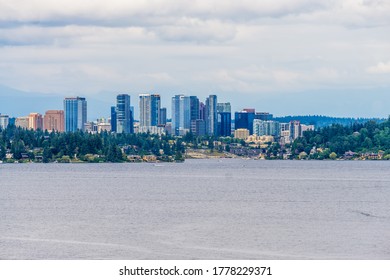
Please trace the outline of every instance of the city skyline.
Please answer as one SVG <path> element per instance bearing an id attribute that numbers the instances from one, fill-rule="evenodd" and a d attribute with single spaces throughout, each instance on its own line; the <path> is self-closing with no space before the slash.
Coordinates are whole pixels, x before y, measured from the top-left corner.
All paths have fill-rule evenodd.
<path id="1" fill-rule="evenodd" d="M 390 34 L 390 3 L 383 1 L 313 1 L 305 0 L 285 1 L 195 1 L 185 4 L 180 1 L 149 2 L 145 1 L 130 2 L 115 0 L 108 3 L 101 1 L 68 1 L 65 7 L 41 0 L 34 1 L 33 7 L 16 0 L 11 3 L 0 3 L 0 45 L 2 49 L 0 57 L 0 111 L 8 114 L 19 114 L 21 108 L 16 108 L 14 92 L 21 91 L 35 107 L 32 111 L 40 111 L 38 99 L 51 99 L 66 96 L 85 96 L 91 102 L 108 104 L 112 95 L 124 92 L 134 97 L 140 93 L 159 93 L 164 101 L 162 107 L 170 108 L 168 97 L 179 94 L 195 95 L 203 100 L 211 94 L 216 94 L 225 100 L 232 102 L 234 112 L 250 103 L 264 111 L 272 111 L 276 115 L 302 115 L 315 114 L 350 117 L 385 117 L 389 114 L 385 104 L 390 103 L 390 57 L 389 53 L 390 39 L 386 34 Z M 92 110 L 90 116 L 99 117 Z"/>

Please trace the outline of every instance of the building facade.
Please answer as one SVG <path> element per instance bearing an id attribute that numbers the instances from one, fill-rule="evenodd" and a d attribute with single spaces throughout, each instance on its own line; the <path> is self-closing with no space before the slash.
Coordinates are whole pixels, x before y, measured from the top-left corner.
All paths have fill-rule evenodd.
<path id="1" fill-rule="evenodd" d="M 0 128 L 3 129 L 7 128 L 9 124 L 9 116 L 7 115 L 1 115 L 0 113 Z"/>
<path id="2" fill-rule="evenodd" d="M 110 117 L 111 131 L 113 132 L 117 132 L 117 119 L 116 110 L 116 106 L 111 106 L 111 119 Z"/>
<path id="3" fill-rule="evenodd" d="M 172 99 L 172 134 L 177 135 L 184 135 L 191 130 L 191 115 L 190 98 L 189 96 L 181 95 L 175 95 Z"/>
<path id="4" fill-rule="evenodd" d="M 231 136 L 231 113 L 229 112 L 219 112 L 218 115 L 218 135 L 224 137 Z"/>
<path id="5" fill-rule="evenodd" d="M 65 131 L 64 118 L 64 111 L 62 110 L 47 110 L 44 116 L 44 130 L 48 130 L 50 132 L 55 131 L 59 132 L 63 132 Z"/>
<path id="6" fill-rule="evenodd" d="M 160 109 L 159 118 L 159 126 L 165 126 L 167 123 L 167 107 L 166 109 L 165 107 Z"/>
<path id="7" fill-rule="evenodd" d="M 262 136 L 266 135 L 270 136 L 279 137 L 280 135 L 280 126 L 279 122 L 275 121 L 266 121 L 258 119 L 253 120 L 253 134 L 257 136 Z"/>
<path id="8" fill-rule="evenodd" d="M 141 127 L 145 127 L 158 126 L 160 121 L 161 98 L 160 95 L 156 94 L 140 94 L 139 97 L 139 105 L 140 113 L 139 122 L 140 122 L 139 126 Z"/>
<path id="9" fill-rule="evenodd" d="M 242 140 L 246 140 L 249 136 L 249 131 L 248 129 L 244 129 L 240 128 L 241 129 L 236 129 L 234 132 L 234 138 L 240 139 Z"/>
<path id="10" fill-rule="evenodd" d="M 118 96 L 117 94 L 116 115 L 116 132 L 119 133 L 132 133 L 132 114 L 130 104 L 130 96 L 127 94 L 119 94 Z"/>
<path id="11" fill-rule="evenodd" d="M 29 129 L 38 130 L 38 129 L 42 130 L 43 128 L 43 116 L 41 114 L 37 113 L 30 113 L 29 116 Z"/>
<path id="12" fill-rule="evenodd" d="M 29 117 L 27 116 L 23 116 L 25 117 L 17 117 L 15 121 L 15 126 L 18 127 L 28 129 L 29 125 Z"/>
<path id="13" fill-rule="evenodd" d="M 85 125 L 87 121 L 87 102 L 85 98 L 81 97 L 68 97 L 70 98 L 65 98 L 64 103 L 64 109 L 65 131 L 68 132 L 74 132 L 78 130 L 85 130 Z"/>
<path id="14" fill-rule="evenodd" d="M 218 133 L 218 125 L 217 104 L 217 96 L 215 95 L 210 95 L 206 100 L 206 134 L 212 136 L 210 135 L 215 135 L 215 137 Z"/>
<path id="15" fill-rule="evenodd" d="M 235 129 L 248 129 L 250 134 L 252 135 L 253 133 L 253 122 L 255 114 L 254 112 L 242 111 L 240 112 L 235 112 Z"/>

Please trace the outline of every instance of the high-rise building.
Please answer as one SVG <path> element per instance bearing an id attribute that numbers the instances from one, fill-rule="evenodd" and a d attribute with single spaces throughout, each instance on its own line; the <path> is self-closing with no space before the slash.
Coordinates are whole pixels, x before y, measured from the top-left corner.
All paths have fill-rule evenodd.
<path id="1" fill-rule="evenodd" d="M 264 121 L 268 121 L 273 119 L 273 114 L 271 114 L 267 112 L 256 112 L 254 118 L 255 119 L 263 120 Z"/>
<path id="2" fill-rule="evenodd" d="M 85 130 L 85 124 L 87 121 L 87 102 L 85 98 L 81 97 L 68 97 L 70 98 L 65 98 L 64 103 L 64 108 L 65 130 L 67 132 L 74 132 L 78 130 Z"/>
<path id="3" fill-rule="evenodd" d="M 215 95 L 210 95 L 206 100 L 206 134 L 209 135 L 217 135 L 218 131 L 217 107 L 217 96 Z"/>
<path id="4" fill-rule="evenodd" d="M 231 134 L 231 106 L 230 102 L 226 102 L 228 103 L 217 103 L 218 123 L 218 135 L 223 136 L 230 136 Z"/>
<path id="5" fill-rule="evenodd" d="M 43 128 L 43 118 L 41 114 L 37 113 L 30 113 L 29 116 L 29 129 L 38 130 L 38 129 L 42 130 Z"/>
<path id="6" fill-rule="evenodd" d="M 248 129 L 251 136 L 253 133 L 253 122 L 255 114 L 254 112 L 242 111 L 240 112 L 235 112 L 235 129 Z"/>
<path id="7" fill-rule="evenodd" d="M 191 121 L 197 120 L 200 119 L 199 102 L 199 98 L 198 100 L 197 96 L 190 96 L 190 100 L 191 116 Z"/>
<path id="8" fill-rule="evenodd" d="M 219 112 L 218 115 L 218 135 L 220 136 L 224 136 L 224 137 L 232 135 L 231 134 L 231 113 L 229 112 Z"/>
<path id="9" fill-rule="evenodd" d="M 167 108 L 162 108 L 160 109 L 159 120 L 159 125 L 161 126 L 165 126 L 167 122 Z"/>
<path id="10" fill-rule="evenodd" d="M 127 94 L 121 94 L 117 95 L 116 117 L 117 122 L 116 123 L 116 132 L 119 133 L 132 133 L 132 114 L 130 106 L 130 96 Z"/>
<path id="11" fill-rule="evenodd" d="M 117 132 L 117 121 L 116 106 L 111 106 L 111 120 L 110 118 L 111 130 L 113 132 Z"/>
<path id="12" fill-rule="evenodd" d="M 191 130 L 191 114 L 190 101 L 190 97 L 182 95 L 175 95 L 172 99 L 172 133 L 175 135 L 184 135 Z"/>
<path id="13" fill-rule="evenodd" d="M 290 137 L 294 140 L 300 137 L 301 135 L 301 128 L 300 121 L 290 121 L 290 126 L 289 124 L 290 132 Z"/>
<path id="14" fill-rule="evenodd" d="M 279 122 L 275 121 L 264 121 L 259 119 L 255 119 L 253 122 L 253 134 L 257 136 L 261 136 L 266 135 L 270 136 L 279 137 L 280 135 L 280 126 Z"/>
<path id="15" fill-rule="evenodd" d="M 206 120 L 206 107 L 204 103 L 202 102 L 200 102 L 199 105 L 199 119 Z"/>
<path id="16" fill-rule="evenodd" d="M 44 121 L 44 130 L 48 130 L 50 132 L 55 131 L 59 132 L 63 132 L 65 131 L 64 122 L 64 111 L 62 110 L 49 110 L 45 112 Z"/>
<path id="17" fill-rule="evenodd" d="M 198 136 L 202 136 L 206 135 L 206 128 L 205 121 L 201 119 L 199 119 L 191 121 L 191 131 L 194 135 Z"/>
<path id="18" fill-rule="evenodd" d="M 0 128 L 3 129 L 7 128 L 9 124 L 9 116 L 7 115 L 1 115 L 0 113 Z"/>
<path id="19" fill-rule="evenodd" d="M 140 94 L 139 97 L 140 120 L 140 127 L 145 127 L 158 126 L 159 122 L 159 118 L 161 106 L 161 99 L 160 95 L 156 94 Z"/>
<path id="20" fill-rule="evenodd" d="M 15 122 L 15 126 L 18 127 L 28 129 L 29 125 L 29 117 L 27 116 L 23 117 L 20 117 L 16 118 Z"/>
<path id="21" fill-rule="evenodd" d="M 231 113 L 231 103 L 229 102 L 225 102 L 227 103 L 217 103 L 217 112 L 222 113 L 224 112 Z"/>

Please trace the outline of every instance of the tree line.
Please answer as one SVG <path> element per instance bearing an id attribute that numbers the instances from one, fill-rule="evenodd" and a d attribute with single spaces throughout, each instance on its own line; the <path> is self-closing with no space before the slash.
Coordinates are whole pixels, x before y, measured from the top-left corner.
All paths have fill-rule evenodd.
<path id="1" fill-rule="evenodd" d="M 385 121 L 379 123 L 373 120 L 363 123 L 356 123 L 346 126 L 338 124 L 334 124 L 330 126 L 320 128 L 314 131 L 305 131 L 302 137 L 295 140 L 291 147 L 293 154 L 297 155 L 302 153 L 311 154 L 311 158 L 318 159 L 328 158 L 332 153 L 332 157 L 339 157 L 350 151 L 356 153 L 383 153 L 384 156 L 390 155 L 390 118 Z"/>
<path id="2" fill-rule="evenodd" d="M 127 161 L 129 155 L 135 155 L 141 157 L 148 155 L 152 155 L 159 159 L 164 161 L 181 160 L 183 157 L 184 147 L 181 140 L 168 135 L 153 135 L 148 133 L 132 134 L 115 134 L 104 131 L 100 133 L 94 134 L 81 131 L 73 132 L 50 132 L 39 130 L 30 130 L 14 126 L 8 126 L 6 129 L 0 130 L 0 160 L 4 161 L 7 160 L 7 153 L 12 155 L 12 160 L 21 160 L 25 159 L 46 162 L 52 162 L 56 161 L 60 162 L 75 161 L 104 162 L 120 162 Z"/>

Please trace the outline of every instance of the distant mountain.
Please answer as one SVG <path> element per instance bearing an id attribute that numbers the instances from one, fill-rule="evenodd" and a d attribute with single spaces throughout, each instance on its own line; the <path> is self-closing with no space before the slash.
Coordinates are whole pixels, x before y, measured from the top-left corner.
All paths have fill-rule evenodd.
<path id="1" fill-rule="evenodd" d="M 316 128 L 328 126 L 333 124 L 350 125 L 356 123 L 364 123 L 368 121 L 373 120 L 378 122 L 382 122 L 386 120 L 387 119 L 371 118 L 350 118 L 344 117 L 346 118 L 335 117 L 316 115 L 309 115 L 305 116 L 290 116 L 278 117 L 274 117 L 274 120 L 281 122 L 287 123 L 293 120 L 297 120 L 304 124 L 311 125 L 315 125 Z"/>

